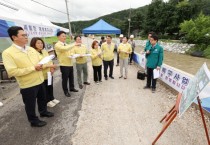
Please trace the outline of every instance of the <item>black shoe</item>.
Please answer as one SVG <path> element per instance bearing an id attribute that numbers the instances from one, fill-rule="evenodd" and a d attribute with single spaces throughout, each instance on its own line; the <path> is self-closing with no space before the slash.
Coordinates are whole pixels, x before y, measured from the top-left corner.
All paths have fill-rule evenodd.
<path id="1" fill-rule="evenodd" d="M 84 82 L 85 85 L 90 85 L 90 83 L 88 82 Z"/>
<path id="2" fill-rule="evenodd" d="M 64 93 L 66 97 L 70 97 L 72 96 L 68 93 L 70 92 L 64 92 Z"/>
<path id="3" fill-rule="evenodd" d="M 150 89 L 150 87 L 146 86 L 142 89 Z"/>
<path id="4" fill-rule="evenodd" d="M 105 77 L 105 80 L 108 80 L 108 77 Z"/>
<path id="5" fill-rule="evenodd" d="M 112 79 L 114 79 L 114 77 L 112 76 L 109 77 Z"/>
<path id="6" fill-rule="evenodd" d="M 152 93 L 155 93 L 156 89 L 154 88 L 152 88 Z"/>
<path id="7" fill-rule="evenodd" d="M 45 121 L 41 121 L 41 119 L 39 122 L 35 123 L 31 123 L 31 126 L 34 127 L 42 127 L 46 125 L 47 123 Z"/>
<path id="8" fill-rule="evenodd" d="M 119 66 L 119 64 L 115 65 L 118 66 Z"/>
<path id="9" fill-rule="evenodd" d="M 78 89 L 77 91 L 74 87 L 74 89 L 70 89 L 71 92 L 78 92 Z"/>
<path id="10" fill-rule="evenodd" d="M 118 77 L 120 78 L 124 77 L 122 76 Z"/>
<path id="11" fill-rule="evenodd" d="M 42 114 L 40 114 L 40 117 L 53 117 L 54 115 L 54 113 L 50 112 L 46 111 L 48 112 L 46 112 Z"/>
<path id="12" fill-rule="evenodd" d="M 79 88 L 82 89 L 83 87 L 82 83 L 81 85 L 80 83 Z"/>

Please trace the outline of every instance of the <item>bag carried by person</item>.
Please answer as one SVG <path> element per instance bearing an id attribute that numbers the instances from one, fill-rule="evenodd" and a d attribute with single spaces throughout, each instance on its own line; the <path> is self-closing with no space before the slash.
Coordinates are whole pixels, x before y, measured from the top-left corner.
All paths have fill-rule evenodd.
<path id="1" fill-rule="evenodd" d="M 144 80 L 145 80 L 145 76 L 146 76 L 145 72 L 144 72 L 140 70 L 137 72 L 137 79 Z"/>

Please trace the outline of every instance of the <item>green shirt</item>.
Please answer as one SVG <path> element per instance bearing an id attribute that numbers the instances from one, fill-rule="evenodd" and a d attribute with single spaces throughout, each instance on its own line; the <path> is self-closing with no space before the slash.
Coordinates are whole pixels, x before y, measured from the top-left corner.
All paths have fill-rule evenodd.
<path id="1" fill-rule="evenodd" d="M 154 47 L 150 46 L 150 49 L 147 49 L 150 51 L 150 55 L 149 53 L 147 57 L 147 62 L 146 66 L 149 68 L 157 68 L 158 65 L 160 67 L 162 65 L 163 59 L 163 48 L 157 43 Z"/>
<path id="2" fill-rule="evenodd" d="M 149 40 L 146 42 L 146 45 L 144 49 L 145 52 L 151 48 L 151 44 Z M 146 59 L 148 56 L 148 54 L 146 54 Z"/>
<path id="3" fill-rule="evenodd" d="M 146 45 L 144 50 L 145 52 L 151 48 L 151 44 L 149 40 L 146 42 Z"/>

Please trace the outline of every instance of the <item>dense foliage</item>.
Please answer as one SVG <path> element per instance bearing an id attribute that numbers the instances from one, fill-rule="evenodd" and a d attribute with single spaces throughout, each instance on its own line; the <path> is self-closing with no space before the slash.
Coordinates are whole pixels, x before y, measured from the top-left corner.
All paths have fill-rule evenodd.
<path id="1" fill-rule="evenodd" d="M 196 18 L 201 12 L 205 15 L 210 15 L 210 0 L 169 0 L 167 3 L 162 0 L 153 0 L 151 4 L 146 6 L 135 9 L 131 9 L 131 33 L 141 34 L 145 34 L 150 31 L 154 31 L 162 35 L 168 35 L 168 37 L 176 38 L 180 38 L 181 36 L 179 32 L 181 27 L 179 27 L 180 23 L 184 22 L 184 20 L 188 20 Z M 76 21 L 71 23 L 72 27 L 72 33 L 81 33 L 81 30 L 93 24 L 102 18 L 109 23 L 121 29 L 123 34 L 127 34 L 129 25 L 128 26 L 128 22 L 130 11 L 129 9 L 102 16 L 96 19 L 91 20 L 87 21 Z M 58 25 L 68 28 L 68 23 L 60 24 L 62 23 L 55 23 Z"/>
<path id="2" fill-rule="evenodd" d="M 151 4 L 135 9 L 130 9 L 117 12 L 107 15 L 88 21 L 80 21 L 72 22 L 72 33 L 81 33 L 81 30 L 93 24 L 102 18 L 109 23 L 121 29 L 122 33 L 126 35 L 128 34 L 129 23 L 128 22 L 130 11 L 131 13 L 131 17 L 130 30 L 131 34 L 135 34 L 137 36 L 145 37 L 149 31 L 153 31 L 158 33 L 159 37 L 163 39 L 176 39 L 183 40 L 187 42 L 197 44 L 194 51 L 198 50 L 203 52 L 206 50 L 204 54 L 209 54 L 210 32 L 209 20 L 210 12 L 210 0 L 168 0 L 166 3 L 162 0 L 152 0 Z M 59 25 L 68 28 L 68 23 L 60 24 L 56 23 Z"/>

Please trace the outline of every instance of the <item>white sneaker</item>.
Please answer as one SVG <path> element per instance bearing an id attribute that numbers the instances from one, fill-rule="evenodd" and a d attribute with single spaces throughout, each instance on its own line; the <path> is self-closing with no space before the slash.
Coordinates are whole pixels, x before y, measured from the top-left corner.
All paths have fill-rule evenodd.
<path id="1" fill-rule="evenodd" d="M 2 104 L 4 103 L 0 102 L 0 107 L 4 105 Z"/>
<path id="2" fill-rule="evenodd" d="M 96 82 L 97 85 L 99 85 L 99 82 Z"/>
<path id="3" fill-rule="evenodd" d="M 54 107 L 56 104 L 51 101 L 47 103 L 47 106 L 50 107 Z"/>
<path id="4" fill-rule="evenodd" d="M 61 103 L 60 102 L 60 101 L 56 99 L 55 99 L 51 101 L 55 104 Z"/>

